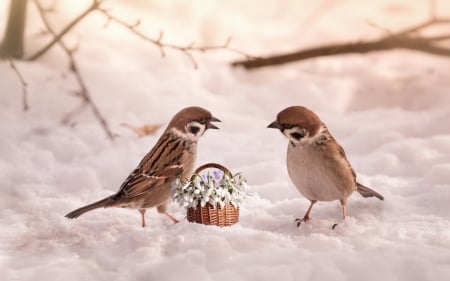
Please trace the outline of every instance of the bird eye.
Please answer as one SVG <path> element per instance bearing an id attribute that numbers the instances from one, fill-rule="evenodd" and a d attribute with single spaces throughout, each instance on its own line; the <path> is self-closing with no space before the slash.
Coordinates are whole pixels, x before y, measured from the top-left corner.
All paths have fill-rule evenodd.
<path id="1" fill-rule="evenodd" d="M 298 132 L 294 132 L 290 134 L 292 138 L 297 139 L 295 140 L 299 140 L 304 137 L 304 135 Z"/>
<path id="2" fill-rule="evenodd" d="M 195 134 L 193 135 L 197 135 L 197 134 L 200 130 L 200 128 L 196 126 L 190 126 L 188 129 L 190 133 Z"/>

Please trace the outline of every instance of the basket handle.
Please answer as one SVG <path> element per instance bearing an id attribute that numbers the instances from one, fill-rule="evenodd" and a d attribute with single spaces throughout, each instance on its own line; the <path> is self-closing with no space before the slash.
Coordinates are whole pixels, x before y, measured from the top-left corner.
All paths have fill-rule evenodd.
<path id="1" fill-rule="evenodd" d="M 203 165 L 202 165 L 195 170 L 194 173 L 194 174 L 198 174 L 203 170 L 209 168 L 215 168 L 221 170 L 225 173 L 229 175 L 230 176 L 232 176 L 231 172 L 225 167 L 224 166 L 217 163 L 207 163 Z"/>

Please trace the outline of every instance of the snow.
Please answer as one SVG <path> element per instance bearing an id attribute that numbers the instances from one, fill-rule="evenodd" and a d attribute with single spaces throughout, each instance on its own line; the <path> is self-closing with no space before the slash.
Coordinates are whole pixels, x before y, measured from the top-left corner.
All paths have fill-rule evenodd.
<path id="1" fill-rule="evenodd" d="M 158 49 L 141 41 L 113 24 L 103 30 L 104 17 L 93 13 L 67 38 L 68 42 L 81 42 L 76 57 L 94 99 L 119 137 L 112 143 L 107 139 L 88 109 L 78 117 L 72 127 L 62 126 L 59 121 L 64 113 L 76 107 L 79 101 L 69 94 L 77 85 L 68 73 L 64 54 L 56 49 L 35 63 L 16 62 L 29 84 L 29 112 L 21 112 L 21 86 L 7 63 L 0 63 L 0 156 L 1 211 L 0 216 L 0 280 L 397 280 L 445 280 L 450 274 L 450 94 L 450 59 L 406 51 L 324 58 L 250 72 L 229 67 L 228 62 L 241 57 L 224 51 L 195 55 L 200 68 L 196 71 L 186 56 L 170 50 L 162 59 Z M 310 29 L 298 22 L 315 10 L 314 1 L 263 1 L 225 1 L 154 1 L 110 1 L 105 4 L 114 8 L 113 12 L 132 21 L 141 16 L 143 32 L 156 35 L 164 29 L 165 40 L 183 44 L 193 41 L 203 44 L 221 43 L 233 34 L 233 47 L 255 54 L 275 52 L 337 40 L 379 37 L 383 32 L 367 24 L 368 19 L 394 30 L 424 19 L 428 15 L 425 1 L 344 1 L 334 4 Z M 251 194 L 242 205 L 240 222 L 228 228 L 191 224 L 185 220 L 175 225 L 154 210 L 147 211 L 147 227 L 142 229 L 138 211 L 117 208 L 96 210 L 75 220 L 63 217 L 69 211 L 113 193 L 156 141 L 162 129 L 154 136 L 139 139 L 119 124 L 166 124 L 179 109 L 190 105 L 202 105 L 223 121 L 218 131 L 208 131 L 200 141 L 197 163 L 218 162 L 246 176 Z M 280 110 L 294 104 L 307 106 L 317 113 L 344 148 L 362 183 L 374 188 L 386 198 L 383 202 L 354 194 L 348 200 L 348 218 L 333 231 L 331 226 L 340 220 L 339 202 L 318 203 L 312 210 L 312 220 L 297 229 L 293 219 L 303 215 L 308 205 L 289 180 L 285 165 L 286 141 L 280 133 L 266 128 Z M 73 1 L 58 7 L 61 13 L 51 16 L 54 23 L 66 22 L 91 1 Z M 41 30 L 37 14 L 30 8 L 29 35 Z M 31 36 L 27 52 L 46 42 L 44 38 Z M 169 210 L 180 220 L 185 216 L 185 210 L 172 203 Z M 449 4 L 437 0 L 440 14 L 450 14 Z M 1 3 L 0 18 L 4 18 L 6 4 Z M 298 39 L 291 36 L 300 30 L 305 32 Z"/>

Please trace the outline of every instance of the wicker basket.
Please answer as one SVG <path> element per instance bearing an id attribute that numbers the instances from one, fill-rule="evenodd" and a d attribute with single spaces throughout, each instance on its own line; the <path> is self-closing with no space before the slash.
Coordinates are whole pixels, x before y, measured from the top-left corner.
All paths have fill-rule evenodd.
<path id="1" fill-rule="evenodd" d="M 239 219 L 239 207 L 235 207 L 230 203 L 226 204 L 222 209 L 218 204 L 215 209 L 211 204 L 207 203 L 203 208 L 199 203 L 196 208 L 187 208 L 187 221 L 192 222 L 208 225 L 216 225 L 221 227 L 225 226 L 229 226 L 235 224 Z M 210 168 L 214 168 L 219 169 L 231 176 L 231 172 L 225 167 L 219 164 L 215 163 L 207 163 L 197 168 L 194 174 L 199 174 L 202 170 Z"/>

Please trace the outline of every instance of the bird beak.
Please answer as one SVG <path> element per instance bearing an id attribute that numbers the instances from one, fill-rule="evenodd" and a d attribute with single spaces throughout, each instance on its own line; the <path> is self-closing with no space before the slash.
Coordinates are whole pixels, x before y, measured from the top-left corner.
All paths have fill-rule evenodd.
<path id="1" fill-rule="evenodd" d="M 266 127 L 269 128 L 277 129 L 281 130 L 281 128 L 280 124 L 276 121 L 273 122 Z"/>
<path id="2" fill-rule="evenodd" d="M 219 129 L 218 127 L 211 123 L 212 122 L 220 122 L 222 121 L 215 117 L 212 117 L 208 123 L 207 121 L 206 128 L 207 129 Z"/>

